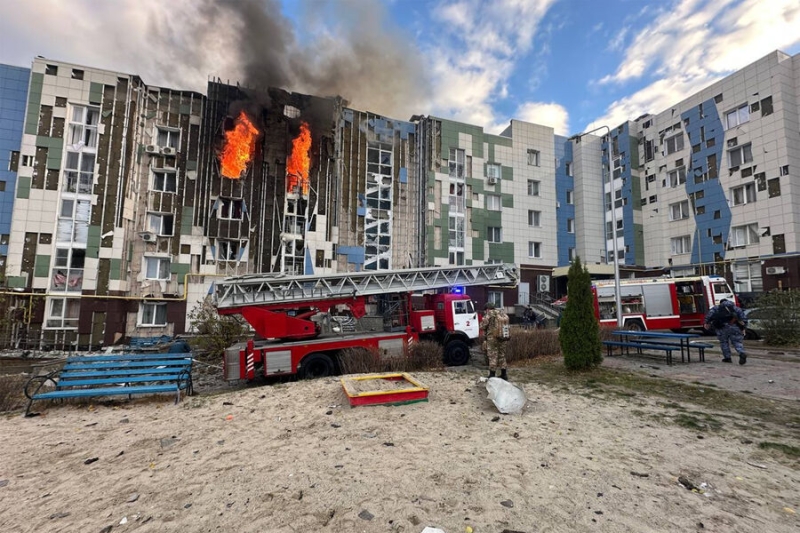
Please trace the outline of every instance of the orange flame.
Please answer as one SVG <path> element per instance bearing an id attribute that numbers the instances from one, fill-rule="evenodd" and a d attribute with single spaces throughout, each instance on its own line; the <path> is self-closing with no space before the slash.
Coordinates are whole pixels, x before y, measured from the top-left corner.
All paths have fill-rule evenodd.
<path id="1" fill-rule="evenodd" d="M 309 190 L 309 172 L 310 164 L 309 151 L 311 144 L 311 135 L 308 124 L 304 122 L 301 125 L 299 135 L 292 142 L 292 151 L 287 164 L 287 191 L 292 192 L 296 190 L 307 197 Z"/>
<path id="2" fill-rule="evenodd" d="M 256 141 L 259 131 L 248 118 L 244 111 L 241 111 L 235 122 L 234 128 L 224 133 L 226 139 L 224 147 L 220 157 L 221 167 L 221 174 L 225 177 L 233 179 L 239 179 L 252 159 Z"/>

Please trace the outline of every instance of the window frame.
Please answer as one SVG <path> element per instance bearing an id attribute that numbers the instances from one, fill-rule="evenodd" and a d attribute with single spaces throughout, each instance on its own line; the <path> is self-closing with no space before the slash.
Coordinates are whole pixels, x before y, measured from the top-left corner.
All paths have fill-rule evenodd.
<path id="1" fill-rule="evenodd" d="M 686 168 L 687 167 L 683 166 L 667 172 L 667 181 L 670 188 L 677 188 L 682 185 L 686 184 Z"/>
<path id="2" fill-rule="evenodd" d="M 167 311 L 168 307 L 166 302 L 146 302 L 140 302 L 138 317 L 138 326 L 143 327 L 162 327 L 167 326 L 168 322 L 167 317 Z M 145 319 L 152 313 L 152 320 L 146 323 Z M 163 316 L 163 322 L 157 321 Z M 152 312 L 148 310 L 152 308 Z"/>
<path id="3" fill-rule="evenodd" d="M 541 166 L 541 151 L 535 149 L 529 148 L 527 151 L 527 163 L 529 166 L 533 166 L 537 167 Z"/>
<path id="4" fill-rule="evenodd" d="M 157 256 L 143 256 L 143 265 L 144 279 L 148 280 L 167 281 L 171 280 L 171 260 L 169 257 Z M 156 271 L 153 278 L 151 274 L 151 264 L 155 262 L 156 263 L 155 267 Z"/>
<path id="5" fill-rule="evenodd" d="M 531 258 L 542 259 L 542 243 L 539 241 L 528 241 L 528 257 Z"/>
<path id="6" fill-rule="evenodd" d="M 749 104 L 744 103 L 731 110 L 727 111 L 724 115 L 725 129 L 728 130 L 742 125 L 750 121 L 750 117 Z M 731 119 L 732 115 L 736 118 L 735 123 L 731 123 Z M 744 120 L 742 120 L 742 116 L 744 116 Z"/>
<path id="7" fill-rule="evenodd" d="M 759 244 L 760 240 L 757 223 L 750 223 L 737 226 L 731 227 L 728 242 L 729 248 L 741 248 L 753 244 Z"/>
<path id="8" fill-rule="evenodd" d="M 691 215 L 690 207 L 688 199 L 673 203 L 669 205 L 669 221 L 687 220 Z M 675 209 L 677 208 L 680 216 L 676 217 Z"/>
<path id="9" fill-rule="evenodd" d="M 541 216 L 542 212 L 539 210 L 532 210 L 528 209 L 528 227 L 541 228 Z"/>
<path id="10" fill-rule="evenodd" d="M 152 232 L 159 236 L 174 236 L 175 221 L 175 217 L 173 213 L 161 212 L 147 212 L 147 224 L 146 226 L 147 230 Z M 159 224 L 154 224 L 157 220 Z M 168 220 L 169 224 L 165 224 Z"/>
<path id="11" fill-rule="evenodd" d="M 541 193 L 541 180 L 533 180 L 529 179 L 527 182 L 527 190 L 528 196 L 536 197 L 540 197 Z"/>
<path id="12" fill-rule="evenodd" d="M 492 243 L 503 243 L 502 236 L 502 227 L 498 226 L 487 226 L 487 242 Z"/>
<path id="13" fill-rule="evenodd" d="M 160 148 L 173 148 L 176 152 L 180 150 L 181 135 L 181 129 L 169 126 L 157 124 L 155 127 L 154 136 L 155 144 Z M 162 134 L 166 135 L 166 143 L 162 145 Z"/>
<path id="14" fill-rule="evenodd" d="M 177 169 L 171 168 L 151 168 L 151 186 L 150 190 L 152 191 L 170 194 L 176 194 L 178 189 L 178 176 Z M 169 181 L 168 176 L 172 176 L 172 190 L 168 190 Z M 160 185 L 159 180 L 164 180 Z M 159 178 L 159 174 L 163 175 L 163 177 Z"/>
<path id="15" fill-rule="evenodd" d="M 683 150 L 685 146 L 683 132 L 681 131 L 669 137 L 664 140 L 664 151 L 666 155 L 669 155 Z"/>
<path id="16" fill-rule="evenodd" d="M 670 242 L 671 246 L 671 255 L 682 255 L 691 253 L 691 239 L 690 235 L 682 235 L 684 236 L 675 237 L 671 238 Z"/>
<path id="17" fill-rule="evenodd" d="M 727 150 L 728 156 L 729 169 L 737 168 L 745 164 L 751 163 L 753 160 L 752 143 L 746 143 Z M 736 157 L 740 160 L 736 163 L 734 163 L 734 154 L 740 154 Z"/>
<path id="18" fill-rule="evenodd" d="M 240 221 L 244 219 L 244 200 L 240 198 L 225 197 L 221 196 L 217 198 L 218 205 L 216 211 L 216 217 L 220 220 L 227 220 Z M 238 206 L 238 217 L 236 216 L 237 212 L 236 206 Z"/>
<path id="19" fill-rule="evenodd" d="M 489 211 L 502 211 L 502 196 L 497 194 L 486 194 L 486 209 Z"/>
<path id="20" fill-rule="evenodd" d="M 731 197 L 731 202 L 732 206 L 747 205 L 747 204 L 756 202 L 757 196 L 755 182 L 750 182 L 735 187 L 731 187 L 730 191 Z"/>

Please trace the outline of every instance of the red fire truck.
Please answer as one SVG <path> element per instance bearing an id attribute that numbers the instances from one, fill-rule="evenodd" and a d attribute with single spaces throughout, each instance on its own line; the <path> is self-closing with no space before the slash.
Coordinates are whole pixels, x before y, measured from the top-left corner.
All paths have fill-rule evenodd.
<path id="1" fill-rule="evenodd" d="M 624 319 L 624 328 L 630 330 L 670 329 L 677 332 L 702 327 L 706 312 L 723 299 L 728 299 L 738 303 L 732 290 L 724 278 L 717 276 L 695 276 L 678 278 L 643 278 L 625 279 L 620 281 L 620 301 Z M 594 297 L 595 313 L 602 325 L 617 326 L 616 309 L 615 286 L 614 280 L 598 280 L 593 282 L 592 290 Z"/>
<path id="2" fill-rule="evenodd" d="M 216 283 L 215 305 L 219 314 L 241 314 L 253 328 L 260 339 L 227 348 L 224 361 L 224 375 L 227 380 L 254 379 L 257 373 L 267 376 L 297 374 L 305 378 L 329 376 L 336 372 L 339 359 L 347 349 L 365 349 L 384 357 L 404 356 L 412 344 L 421 340 L 433 340 L 443 345 L 446 365 L 460 365 L 468 363 L 470 347 L 479 336 L 480 318 L 470 297 L 463 293 L 463 287 L 484 285 L 515 286 L 518 282 L 518 273 L 514 265 L 493 265 L 376 271 L 316 276 L 291 276 L 272 274 L 232 277 Z"/>

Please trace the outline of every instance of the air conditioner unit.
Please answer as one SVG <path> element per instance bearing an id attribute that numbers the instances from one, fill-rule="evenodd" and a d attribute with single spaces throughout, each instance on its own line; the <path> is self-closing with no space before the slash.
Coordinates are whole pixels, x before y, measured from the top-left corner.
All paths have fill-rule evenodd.
<path id="1" fill-rule="evenodd" d="M 145 152 L 149 154 L 158 154 L 159 152 L 159 148 L 157 145 L 151 144 L 149 145 L 145 145 Z"/>
<path id="2" fill-rule="evenodd" d="M 148 232 L 141 232 L 140 235 L 143 241 L 148 242 L 156 242 L 157 238 L 157 237 L 154 233 Z"/>
<path id="3" fill-rule="evenodd" d="M 498 178 L 493 176 L 489 176 L 491 177 L 487 177 L 487 183 L 490 185 L 496 185 L 498 181 Z"/>
<path id="4" fill-rule="evenodd" d="M 771 275 L 785 274 L 785 267 L 781 266 L 776 266 L 772 267 L 767 267 L 766 270 L 766 274 Z"/>
<path id="5" fill-rule="evenodd" d="M 172 156 L 176 154 L 176 149 L 171 147 L 164 147 L 160 150 L 162 154 L 168 156 Z"/>
<path id="6" fill-rule="evenodd" d="M 537 282 L 538 292 L 550 292 L 550 275 L 537 275 Z"/>

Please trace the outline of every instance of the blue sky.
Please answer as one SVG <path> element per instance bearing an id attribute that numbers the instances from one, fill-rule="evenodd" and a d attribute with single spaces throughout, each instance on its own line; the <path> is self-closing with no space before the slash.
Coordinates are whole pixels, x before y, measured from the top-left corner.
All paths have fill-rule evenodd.
<path id="1" fill-rule="evenodd" d="M 613 126 L 647 112 L 656 113 L 776 49 L 792 54 L 800 53 L 800 3 L 796 0 L 521 0 L 230 0 L 221 3 L 214 0 L 73 0 L 67 1 L 30 0 L 3 8 L 0 20 L 0 62 L 27 67 L 36 55 L 141 75 L 147 83 L 203 91 L 209 74 L 233 81 L 246 79 L 246 50 L 255 58 L 274 40 L 271 35 L 248 34 L 241 28 L 256 19 L 242 7 L 252 5 L 282 28 L 278 55 L 287 89 L 314 94 L 340 93 L 355 107 L 407 120 L 411 114 L 431 114 L 479 125 L 499 133 L 513 118 L 550 125 L 560 134 L 570 134 L 603 124 Z"/>

